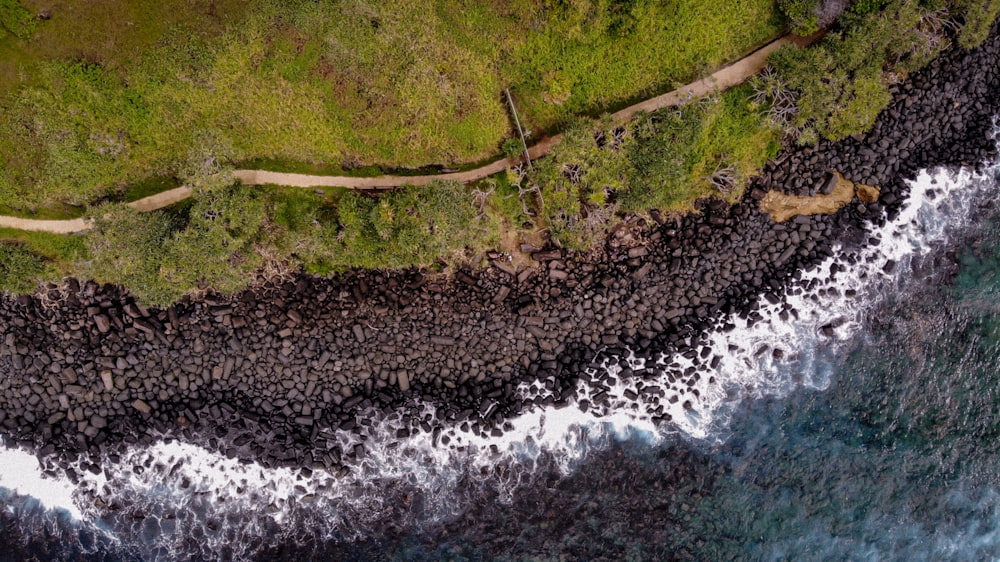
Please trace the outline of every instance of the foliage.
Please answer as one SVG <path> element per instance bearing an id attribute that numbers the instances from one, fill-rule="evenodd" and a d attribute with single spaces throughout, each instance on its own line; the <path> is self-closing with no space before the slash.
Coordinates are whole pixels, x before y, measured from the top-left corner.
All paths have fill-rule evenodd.
<path id="1" fill-rule="evenodd" d="M 512 178 L 511 184 L 521 187 L 521 195 L 533 196 L 531 207 L 538 211 L 538 223 L 546 227 L 553 238 L 565 246 L 573 248 L 590 248 L 617 224 L 619 212 L 642 213 L 650 210 L 687 211 L 697 198 L 711 196 L 736 199 L 747 181 L 779 148 L 780 127 L 768 120 L 765 108 L 754 102 L 751 86 L 742 86 L 719 95 L 690 101 L 681 106 L 639 116 L 627 125 L 615 126 L 607 122 L 582 119 L 567 131 L 564 139 L 546 159 L 536 162 L 534 172 Z"/>
<path id="2" fill-rule="evenodd" d="M 104 205 L 94 209 L 95 228 L 86 239 L 92 258 L 85 270 L 86 274 L 100 281 L 121 284 L 129 288 L 144 302 L 155 305 L 167 305 L 186 293 L 209 287 L 225 292 L 233 292 L 247 286 L 263 261 L 255 247 L 265 222 L 264 202 L 248 188 L 238 185 L 212 187 L 198 192 L 196 200 L 188 211 L 185 224 L 166 212 L 138 213 L 123 205 Z"/>
<path id="3" fill-rule="evenodd" d="M 988 36 L 993 24 L 1000 13 L 1000 0 L 957 0 L 955 4 L 955 9 L 961 16 L 964 23 L 958 35 L 958 43 L 964 48 L 969 49 L 980 45 Z"/>
<path id="4" fill-rule="evenodd" d="M 797 34 L 802 36 L 806 36 L 818 31 L 819 27 L 818 11 L 820 6 L 820 0 L 778 0 L 778 6 L 781 11 L 790 22 L 792 31 Z"/>
<path id="5" fill-rule="evenodd" d="M 808 144 L 821 138 L 838 139 L 867 130 L 890 100 L 888 86 L 925 65 L 947 47 L 956 29 L 959 43 L 967 49 L 984 41 L 1000 11 L 1000 0 L 948 0 L 922 2 L 918 0 L 867 0 L 854 3 L 850 11 L 841 18 L 841 27 L 827 35 L 819 45 L 806 49 L 784 48 L 773 55 L 771 61 L 784 83 L 796 92 L 798 112 L 790 127 L 792 134 L 799 136 L 799 143 Z"/>
<path id="6" fill-rule="evenodd" d="M 31 13 L 21 4 L 19 0 L 0 0 L 0 39 L 2 39 L 6 33 L 8 33 L 20 39 L 28 39 L 34 31 L 36 27 L 36 20 Z"/>
<path id="7" fill-rule="evenodd" d="M 86 238 L 88 248 L 92 258 L 84 269 L 86 275 L 98 281 L 123 285 L 129 288 L 141 301 L 156 305 L 165 305 L 177 300 L 187 288 L 164 278 L 161 270 L 167 260 L 167 244 L 176 226 L 165 213 L 139 213 L 123 205 L 109 204 L 94 208 L 95 228 Z"/>
<path id="8" fill-rule="evenodd" d="M 841 19 L 842 28 L 829 34 L 816 46 L 805 49 L 786 47 L 773 54 L 771 61 L 787 86 L 798 93 L 798 112 L 792 124 L 801 141 L 821 137 L 837 139 L 867 130 L 874 121 L 879 111 L 889 103 L 888 85 L 909 73 L 922 67 L 947 46 L 946 26 L 939 13 L 929 11 L 916 0 L 890 0 L 879 12 L 867 13 L 863 10 L 851 12 Z"/>
<path id="9" fill-rule="evenodd" d="M 518 158 L 524 153 L 524 147 L 522 141 L 518 138 L 507 138 L 502 145 L 502 152 L 506 158 Z"/>
<path id="10" fill-rule="evenodd" d="M 502 58 L 503 73 L 512 85 L 511 91 L 517 98 L 523 121 L 533 130 L 542 130 L 568 126 L 577 115 L 597 113 L 639 96 L 687 82 L 728 61 L 736 58 L 780 32 L 783 24 L 772 0 L 728 1 L 679 0 L 671 2 L 655 2 L 639 0 L 550 0 L 543 3 L 535 22 L 523 20 L 522 26 L 539 31 L 524 34 L 524 40 L 513 46 L 509 56 Z"/>
<path id="11" fill-rule="evenodd" d="M 32 291 L 49 270 L 49 266 L 41 256 L 33 251 L 24 244 L 10 241 L 0 241 L 0 291 L 5 291 L 13 293 L 24 293 Z"/>
<path id="12" fill-rule="evenodd" d="M 779 149 L 780 129 L 767 119 L 763 108 L 753 102 L 750 86 L 742 86 L 724 93 L 720 96 L 694 100 L 678 108 L 669 108 L 639 117 L 633 125 L 635 140 L 630 146 L 627 188 L 618 199 L 623 209 L 630 212 L 640 212 L 655 208 L 675 211 L 688 210 L 696 198 L 710 196 L 737 197 L 746 181 Z"/>
<path id="13" fill-rule="evenodd" d="M 24 283 L 66 272 L 72 263 L 98 280 L 125 284 L 149 304 L 167 304 L 185 293 L 207 287 L 229 292 L 244 288 L 263 267 L 274 262 L 320 274 L 355 267 L 427 266 L 500 243 L 502 228 L 546 228 L 558 244 L 586 249 L 599 241 L 622 213 L 688 209 L 699 196 L 738 197 L 747 179 L 776 151 L 783 124 L 803 141 L 844 136 L 866 129 L 888 101 L 888 84 L 925 64 L 956 35 L 963 46 L 974 44 L 992 26 L 1000 0 L 875 0 L 856 3 L 818 48 L 781 50 L 772 60 L 777 72 L 726 93 L 642 116 L 623 126 L 575 116 L 608 108 L 689 79 L 735 57 L 774 34 L 782 24 L 772 1 L 729 2 L 616 0 L 511 0 L 477 3 L 460 0 L 333 3 L 217 0 L 225 16 L 205 17 L 177 8 L 179 0 L 147 3 L 148 13 L 122 0 L 98 0 L 92 3 L 93 20 L 76 45 L 63 17 L 41 23 L 24 50 L 0 56 L 0 205 L 44 211 L 55 201 L 85 204 L 154 175 L 178 179 L 196 188 L 195 200 L 177 210 L 140 215 L 119 206 L 95 208 L 99 228 L 86 237 L 17 235 L 24 245 L 11 253 L 9 271 L 24 271 Z M 374 163 L 399 166 L 483 158 L 501 147 L 506 155 L 521 154 L 499 93 L 508 84 L 526 125 L 534 129 L 569 127 L 552 156 L 469 188 L 449 183 L 407 188 L 376 196 L 340 190 L 262 189 L 231 185 L 226 173 L 233 163 L 252 158 L 326 169 Z M 827 2 L 790 0 L 779 2 L 785 14 L 819 14 Z M 133 28 L 117 25 L 126 16 L 137 22 Z"/>
<path id="14" fill-rule="evenodd" d="M 237 184 L 226 186 L 216 186 L 199 192 L 190 211 L 187 224 L 172 236 L 165 246 L 165 257 L 160 269 L 162 277 L 185 291 L 210 287 L 226 294 L 247 287 L 262 262 L 262 258 L 255 247 L 265 223 L 265 204 L 253 189 Z"/>
<path id="15" fill-rule="evenodd" d="M 864 15 L 876 13 L 885 7 L 889 0 L 854 0 L 851 4 L 851 12 L 858 15 Z"/>
<path id="16" fill-rule="evenodd" d="M 584 249 L 600 238 L 613 223 L 610 219 L 614 208 L 602 210 L 608 202 L 608 196 L 624 188 L 628 149 L 630 138 L 626 127 L 613 125 L 608 121 L 581 119 L 567 130 L 561 143 L 555 147 L 550 156 L 536 163 L 534 172 L 529 179 L 539 190 L 538 207 L 542 221 L 553 238 L 570 247 Z"/>
<path id="17" fill-rule="evenodd" d="M 450 182 L 441 182 L 425 187 L 406 187 L 374 197 L 360 192 L 348 192 L 340 199 L 337 209 L 340 228 L 338 235 L 344 250 L 331 258 L 335 268 L 364 267 L 370 268 L 391 267 L 430 266 L 438 259 L 466 246 L 476 246 L 482 234 L 470 196 L 461 184 Z"/>
<path id="18" fill-rule="evenodd" d="M 211 14 L 202 13 L 185 0 L 142 1 L 98 0 L 55 5 L 51 20 L 40 21 L 31 41 L 13 50 L 0 50 L 0 205 L 29 210 L 53 202 L 90 203 L 151 176 L 189 176 L 192 164 L 225 164 L 261 158 L 276 162 L 299 162 L 328 170 L 374 164 L 392 167 L 477 161 L 491 156 L 512 131 L 500 92 L 509 86 L 530 129 L 555 128 L 577 113 L 600 110 L 688 79 L 743 53 L 780 31 L 771 0 L 713 3 L 683 0 L 668 6 L 658 2 L 595 0 L 538 3 L 526 0 L 471 2 L 467 0 L 314 2 L 306 0 L 216 0 Z M 557 90 L 558 103 L 549 103 L 542 81 Z"/>
<path id="19" fill-rule="evenodd" d="M 334 270 L 334 263 L 342 245 L 337 239 L 337 224 L 335 216 L 335 208 L 330 200 L 316 193 L 296 188 L 285 188 L 274 186 L 266 190 L 267 221 L 260 245 L 264 247 L 272 259 L 280 261 L 290 268 L 302 267 L 310 273 L 327 274 Z"/>

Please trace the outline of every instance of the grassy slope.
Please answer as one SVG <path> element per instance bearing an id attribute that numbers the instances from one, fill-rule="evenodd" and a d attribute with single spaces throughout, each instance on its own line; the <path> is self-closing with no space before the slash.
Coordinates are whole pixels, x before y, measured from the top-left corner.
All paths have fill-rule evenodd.
<path id="1" fill-rule="evenodd" d="M 728 2 L 592 0 L 538 3 L 531 0 L 484 1 L 458 0 L 320 3 L 299 1 L 98 0 L 57 6 L 26 42 L 10 35 L 0 39 L 0 204 L 30 211 L 57 202 L 87 203 L 151 176 L 182 175 L 205 154 L 233 161 L 262 158 L 329 169 L 375 164 L 392 167 L 477 161 L 496 153 L 511 128 L 500 93 L 509 84 L 526 120 L 535 131 L 564 126 L 571 115 L 597 112 L 687 80 L 751 48 L 779 30 L 772 0 L 745 0 Z M 46 6 L 33 0 L 24 3 L 33 14 Z"/>
<path id="2" fill-rule="evenodd" d="M 731 111 L 689 114 L 704 143 L 677 178 L 693 178 L 695 190 L 668 201 L 648 189 L 652 176 L 643 167 L 643 142 L 661 145 L 676 141 L 640 122 L 630 125 L 623 151 L 597 147 L 589 130 L 602 125 L 572 116 L 616 108 L 637 97 L 684 82 L 751 48 L 779 30 L 771 0 L 734 1 L 723 8 L 694 0 L 557 2 L 448 0 L 375 3 L 249 2 L 132 2 L 101 0 L 87 7 L 61 5 L 27 40 L 0 36 L 0 108 L 0 201 L 8 212 L 52 218 L 81 214 L 80 204 L 131 199 L 173 185 L 173 177 L 198 177 L 219 163 L 256 159 L 273 165 L 325 170 L 363 165 L 408 166 L 476 160 L 494 154 L 510 130 L 500 91 L 509 84 L 530 128 L 571 128 L 573 138 L 532 182 L 542 181 L 548 207 L 528 196 L 522 205 L 516 186 L 501 177 L 481 200 L 457 185 L 398 191 L 377 201 L 339 189 L 320 194 L 278 188 L 264 192 L 212 185 L 193 202 L 165 212 L 137 215 L 118 207 L 102 208 L 98 231 L 81 238 L 7 234 L 0 255 L 1 288 L 23 290 L 34 280 L 73 274 L 127 285 L 149 303 L 163 304 L 203 285 L 236 291 L 260 268 L 278 260 L 322 273 L 353 267 L 433 266 L 439 258 L 515 244 L 511 231 L 543 229 L 570 246 L 584 246 L 612 223 L 593 222 L 609 190 L 621 191 L 624 211 L 660 205 L 680 209 L 685 197 L 706 192 L 698 174 L 720 157 L 748 159 L 724 145 Z M 584 160 L 592 171 L 582 186 L 566 183 L 560 168 Z M 735 138 L 745 146 L 759 138 Z"/>

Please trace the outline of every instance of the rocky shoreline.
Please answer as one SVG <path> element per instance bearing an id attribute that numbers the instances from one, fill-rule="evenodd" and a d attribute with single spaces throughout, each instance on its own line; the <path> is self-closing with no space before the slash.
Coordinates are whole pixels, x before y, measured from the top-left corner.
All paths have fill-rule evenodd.
<path id="1" fill-rule="evenodd" d="M 996 26 L 989 40 L 975 52 L 951 51 L 894 89 L 894 100 L 865 137 L 788 150 L 768 165 L 738 205 L 704 201 L 701 213 L 663 224 L 635 225 L 629 242 L 584 258 L 545 248 L 533 254 L 540 266 L 518 271 L 499 261 L 487 270 L 461 272 L 444 280 L 416 272 L 357 272 L 329 279 L 304 276 L 233 296 L 184 302 L 166 310 L 144 310 L 118 288 L 71 281 L 65 290 L 52 289 L 43 297 L 4 297 L 0 303 L 0 429 L 6 438 L 66 467 L 100 472 L 100 462 L 115 462 L 122 446 L 173 437 L 266 465 L 338 470 L 365 454 L 363 443 L 345 447 L 331 437 L 335 430 L 360 433 L 384 412 L 400 412 L 399 439 L 414 431 L 440 432 L 443 426 L 479 434 L 503 432 L 505 421 L 538 403 L 559 405 L 571 399 L 581 379 L 595 389 L 590 407 L 598 407 L 606 380 L 592 379 L 587 370 L 598 361 L 634 353 L 642 357 L 691 352 L 690 342 L 730 312 L 752 315 L 758 297 L 777 302 L 790 279 L 830 255 L 835 243 L 866 244 L 863 225 L 894 215 L 907 195 L 904 180 L 923 168 L 939 165 L 975 165 L 995 156 L 992 118 L 1000 113 L 1000 40 Z M 809 196 L 822 189 L 832 170 L 855 182 L 882 187 L 878 203 L 853 202 L 833 215 L 802 216 L 776 224 L 756 206 L 768 189 Z M 677 370 L 670 388 L 649 388 L 654 417 L 669 422 L 666 404 L 698 400 L 692 388 L 696 369 Z M 549 391 L 527 401 L 515 391 L 525 382 L 537 381 Z M 688 359 L 710 367 L 716 359 L 712 353 Z M 628 368 L 621 376 L 644 377 Z M 421 405 L 434 404 L 433 415 Z"/>

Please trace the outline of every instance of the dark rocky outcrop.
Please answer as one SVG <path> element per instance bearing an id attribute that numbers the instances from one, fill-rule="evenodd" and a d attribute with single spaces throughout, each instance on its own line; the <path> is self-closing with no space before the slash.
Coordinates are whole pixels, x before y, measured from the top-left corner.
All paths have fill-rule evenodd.
<path id="1" fill-rule="evenodd" d="M 403 410 L 411 430 L 433 432 L 445 423 L 481 433 L 503 431 L 504 421 L 533 405 L 516 396 L 518 383 L 539 380 L 551 393 L 538 401 L 551 405 L 567 401 L 582 378 L 599 387 L 585 372 L 599 357 L 620 355 L 627 347 L 640 356 L 685 350 L 685 343 L 731 312 L 749 313 L 759 296 L 774 301 L 798 272 L 830 255 L 834 243 L 861 243 L 862 224 L 895 215 L 907 195 L 904 180 L 926 166 L 980 163 L 994 154 L 991 117 L 1000 113 L 1000 41 L 995 33 L 982 48 L 972 52 L 952 51 L 893 90 L 895 100 L 865 137 L 788 150 L 767 166 L 739 205 L 700 201 L 701 213 L 673 220 L 654 215 L 657 224 L 635 224 L 633 242 L 620 247 L 609 244 L 598 256 L 578 257 L 553 248 L 535 250 L 538 269 L 517 271 L 504 264 L 443 279 L 416 272 L 357 272 L 327 279 L 302 276 L 227 298 L 190 299 L 167 310 L 145 310 L 118 288 L 71 281 L 66 289 L 51 288 L 43 298 L 3 298 L 0 308 L 0 431 L 12 440 L 67 463 L 80 460 L 84 469 L 99 471 L 96 461 L 126 444 L 150 442 L 165 435 L 195 441 L 234 457 L 258 459 L 265 464 L 336 468 L 365 453 L 362 444 L 343 449 L 332 438 L 332 430 L 354 431 L 371 422 L 373 410 Z M 770 189 L 805 196 L 824 190 L 830 170 L 839 170 L 853 182 L 883 187 L 878 202 L 848 205 L 834 215 L 800 216 L 779 225 L 757 209 L 757 201 Z M 434 415 L 408 406 L 420 401 L 438 406 Z M 683 395 L 690 373 L 679 372 L 675 390 Z M 719 361 L 710 354 L 693 359 L 707 365 Z M 598 406 L 604 395 L 598 389 L 592 401 Z"/>

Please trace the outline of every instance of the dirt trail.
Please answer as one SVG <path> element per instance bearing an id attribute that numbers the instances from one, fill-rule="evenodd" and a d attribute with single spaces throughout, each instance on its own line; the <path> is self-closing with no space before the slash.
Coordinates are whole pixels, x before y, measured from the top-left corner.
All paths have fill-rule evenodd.
<path id="1" fill-rule="evenodd" d="M 270 184 L 298 187 L 342 187 L 362 190 L 391 188 L 406 185 L 422 186 L 437 180 L 450 180 L 465 183 L 479 180 L 500 172 L 517 161 L 504 158 L 472 170 L 443 174 L 410 176 L 388 175 L 373 177 L 325 176 L 255 170 L 235 170 L 234 176 L 248 186 Z M 612 114 L 611 118 L 615 123 L 625 122 L 641 111 L 650 112 L 669 106 L 675 106 L 690 98 L 702 96 L 738 85 L 759 72 L 766 66 L 768 55 L 786 44 L 808 45 L 816 36 L 804 38 L 786 35 L 769 43 L 750 54 L 706 77 L 669 92 L 632 105 Z M 530 158 L 539 158 L 549 153 L 562 139 L 562 134 L 541 139 L 529 148 Z"/>
<path id="2" fill-rule="evenodd" d="M 45 232 L 61 234 L 67 234 L 85 231 L 93 228 L 93 220 L 82 218 L 63 220 L 52 220 L 32 219 L 9 216 L 0 216 L 0 228 L 8 228 L 29 231 Z M 140 212 L 147 212 L 163 208 L 188 198 L 193 194 L 191 188 L 184 186 L 176 188 L 143 198 L 126 205 Z"/>
<path id="3" fill-rule="evenodd" d="M 502 158 L 489 164 L 467 171 L 440 174 L 411 176 L 387 175 L 372 177 L 330 176 L 275 172 L 263 170 L 234 170 L 233 177 L 248 185 L 263 185 L 270 184 L 297 187 L 342 187 L 363 190 L 379 190 L 407 185 L 424 186 L 436 180 L 448 180 L 467 183 L 479 180 L 503 171 L 509 166 L 516 164 L 517 159 Z M 706 77 L 669 92 L 632 105 L 612 114 L 611 118 L 615 123 L 627 121 L 640 111 L 651 112 L 665 107 L 677 105 L 688 99 L 727 89 L 743 82 L 764 68 L 769 55 L 784 45 L 793 44 L 804 46 L 816 40 L 821 33 L 805 38 L 789 35 L 779 38 Z M 93 227 L 92 221 L 85 219 L 59 220 L 38 220 L 0 215 L 0 227 L 57 233 L 71 233 L 84 231 Z M 143 212 L 160 209 L 190 197 L 192 193 L 190 188 L 183 186 L 132 202 L 128 206 Z M 548 154 L 564 138 L 561 133 L 540 140 L 527 150 L 533 160 Z"/>

